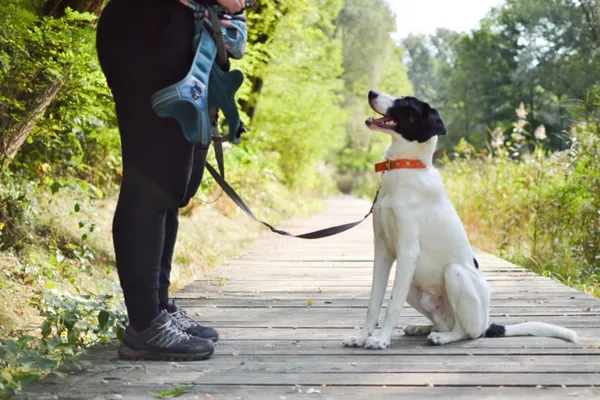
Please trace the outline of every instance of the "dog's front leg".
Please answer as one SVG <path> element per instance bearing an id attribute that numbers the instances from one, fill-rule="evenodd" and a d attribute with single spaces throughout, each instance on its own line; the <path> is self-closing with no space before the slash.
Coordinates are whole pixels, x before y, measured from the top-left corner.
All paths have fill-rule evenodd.
<path id="1" fill-rule="evenodd" d="M 384 323 L 382 328 L 377 336 L 371 336 L 366 340 L 365 348 L 372 349 L 386 349 L 389 345 L 392 332 L 397 327 L 401 311 L 408 295 L 409 291 L 416 268 L 419 255 L 418 241 L 416 240 L 409 246 L 402 246 L 403 251 L 399 251 L 397 261 L 395 279 L 390 300 L 387 307 Z"/>
<path id="2" fill-rule="evenodd" d="M 367 317 L 364 325 L 358 335 L 349 337 L 343 341 L 343 346 L 348 347 L 364 347 L 367 340 L 372 334 L 378 321 L 387 286 L 392 264 L 394 260 L 392 255 L 385 246 L 382 240 L 376 240 L 375 247 L 375 255 L 372 286 L 368 308 Z"/>

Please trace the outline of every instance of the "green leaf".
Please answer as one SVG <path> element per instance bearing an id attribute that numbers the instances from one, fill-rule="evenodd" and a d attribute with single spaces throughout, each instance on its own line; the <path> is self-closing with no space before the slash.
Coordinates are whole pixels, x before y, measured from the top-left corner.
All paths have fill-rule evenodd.
<path id="1" fill-rule="evenodd" d="M 98 319 L 99 327 L 102 329 L 106 329 L 106 327 L 110 318 L 110 314 L 109 312 L 105 310 L 101 310 L 98 315 Z"/>
<path id="2" fill-rule="evenodd" d="M 55 181 L 51 186 L 51 188 L 52 194 L 56 194 L 62 187 L 62 186 L 59 182 Z"/>
<path id="3" fill-rule="evenodd" d="M 149 392 L 149 394 L 154 396 L 157 398 L 177 397 L 178 396 L 185 393 L 186 392 L 194 386 L 188 385 L 188 386 L 184 386 L 182 387 L 176 388 L 158 393 L 155 393 Z"/>
<path id="4" fill-rule="evenodd" d="M 74 211 L 77 212 L 78 212 L 82 209 L 81 208 L 79 203 L 76 203 L 74 207 Z"/>
<path id="5" fill-rule="evenodd" d="M 37 374 L 28 374 L 18 378 L 19 383 L 23 386 L 28 386 L 36 383 L 40 381 L 41 379 L 41 375 Z"/>
<path id="6" fill-rule="evenodd" d="M 124 337 L 125 329 L 120 325 L 118 325 L 116 329 L 116 336 L 119 341 L 122 341 Z"/>

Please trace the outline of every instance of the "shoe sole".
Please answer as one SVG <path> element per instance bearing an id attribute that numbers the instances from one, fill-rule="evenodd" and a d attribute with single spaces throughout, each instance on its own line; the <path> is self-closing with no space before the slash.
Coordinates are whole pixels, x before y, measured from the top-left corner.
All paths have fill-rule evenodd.
<path id="1" fill-rule="evenodd" d="M 126 347 L 120 347 L 118 351 L 119 358 L 122 360 L 137 361 L 200 361 L 208 359 L 214 352 L 214 348 L 202 353 L 191 353 L 187 354 L 183 353 L 167 353 L 144 350 L 137 350 Z"/>

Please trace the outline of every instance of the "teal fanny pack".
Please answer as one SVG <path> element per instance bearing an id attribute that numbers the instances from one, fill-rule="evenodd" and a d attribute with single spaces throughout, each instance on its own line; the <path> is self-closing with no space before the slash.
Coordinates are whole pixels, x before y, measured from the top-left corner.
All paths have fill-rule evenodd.
<path id="1" fill-rule="evenodd" d="M 223 13 L 221 18 L 216 17 L 220 8 L 199 5 L 190 0 L 178 0 L 194 10 L 196 28 L 194 42 L 195 57 L 188 74 L 180 81 L 156 92 L 151 99 L 153 109 L 158 116 L 177 120 L 184 136 L 190 143 L 207 145 L 211 143 L 211 120 L 209 116 L 209 106 L 214 106 L 222 110 L 229 126 L 229 140 L 236 143 L 241 127 L 241 122 L 235 99 L 235 94 L 243 82 L 244 76 L 240 70 L 228 72 L 219 67 L 215 61 L 219 55 L 221 65 L 228 64 L 227 57 L 239 58 L 243 57 L 247 40 L 246 21 L 244 16 L 228 16 Z M 220 36 L 221 47 L 220 49 L 213 35 Z"/>

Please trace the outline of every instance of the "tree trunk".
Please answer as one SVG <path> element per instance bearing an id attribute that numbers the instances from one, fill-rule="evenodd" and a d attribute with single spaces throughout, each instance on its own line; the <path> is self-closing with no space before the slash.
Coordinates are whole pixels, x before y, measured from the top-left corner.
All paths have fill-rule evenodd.
<path id="1" fill-rule="evenodd" d="M 39 85 L 42 89 L 33 93 L 24 93 L 16 97 L 25 104 L 25 109 L 21 111 L 12 124 L 4 127 L 0 133 L 0 174 L 6 165 L 7 161 L 15 157 L 20 147 L 24 144 L 33 128 L 44 115 L 49 106 L 53 103 L 63 84 L 60 80 L 51 80 L 42 72 L 32 79 L 32 87 Z M 47 0 L 36 9 L 41 16 L 47 16 L 55 18 L 60 18 L 64 16 L 67 8 L 82 12 L 90 12 L 99 15 L 106 0 Z"/>
<path id="2" fill-rule="evenodd" d="M 56 81 L 49 84 L 42 92 L 38 94 L 36 99 L 31 106 L 27 113 L 20 122 L 14 125 L 5 133 L 1 134 L 0 150 L 7 158 L 13 158 L 16 154 L 18 150 L 26 140 L 29 134 L 39 119 L 44 115 L 46 110 L 55 98 L 62 86 L 62 82 Z"/>

